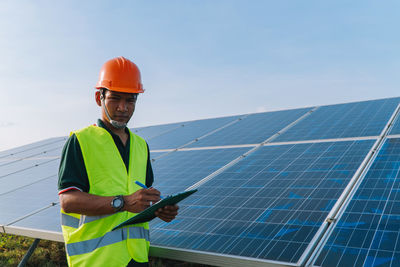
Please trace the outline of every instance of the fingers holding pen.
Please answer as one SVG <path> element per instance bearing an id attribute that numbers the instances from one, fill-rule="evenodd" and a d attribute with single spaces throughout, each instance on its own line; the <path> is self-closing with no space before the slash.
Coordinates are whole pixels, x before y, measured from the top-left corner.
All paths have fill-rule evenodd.
<path id="1" fill-rule="evenodd" d="M 153 188 L 149 188 L 147 189 L 141 189 L 130 195 L 124 196 L 125 203 L 124 210 L 136 213 L 140 212 L 149 207 L 152 203 L 157 202 L 160 200 L 160 193 L 157 189 Z"/>

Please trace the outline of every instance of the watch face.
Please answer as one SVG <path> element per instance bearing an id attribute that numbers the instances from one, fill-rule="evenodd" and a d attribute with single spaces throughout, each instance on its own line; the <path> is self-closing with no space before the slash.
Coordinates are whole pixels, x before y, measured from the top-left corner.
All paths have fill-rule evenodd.
<path id="1" fill-rule="evenodd" d="M 119 208 L 122 204 L 122 200 L 120 199 L 114 199 L 113 204 L 114 207 Z"/>

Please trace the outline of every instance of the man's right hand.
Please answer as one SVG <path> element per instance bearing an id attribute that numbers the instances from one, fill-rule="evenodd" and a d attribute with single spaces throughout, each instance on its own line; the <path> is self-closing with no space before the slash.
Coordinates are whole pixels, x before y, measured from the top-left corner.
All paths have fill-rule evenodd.
<path id="1" fill-rule="evenodd" d="M 160 193 L 157 189 L 150 187 L 152 188 L 138 190 L 134 193 L 133 194 L 124 196 L 124 206 L 122 210 L 127 211 L 134 213 L 139 213 L 146 209 L 147 208 L 153 203 L 158 202 L 160 199 Z"/>

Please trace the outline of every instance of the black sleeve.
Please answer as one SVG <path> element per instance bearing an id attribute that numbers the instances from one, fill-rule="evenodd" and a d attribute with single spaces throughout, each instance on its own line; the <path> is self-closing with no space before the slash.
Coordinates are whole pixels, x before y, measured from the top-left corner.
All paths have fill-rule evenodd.
<path id="1" fill-rule="evenodd" d="M 150 150 L 148 144 L 146 143 L 148 151 L 147 167 L 146 172 L 146 185 L 147 187 L 151 187 L 154 181 L 154 176 L 151 164 L 150 155 Z"/>
<path id="2" fill-rule="evenodd" d="M 61 160 L 59 168 L 59 173 L 58 188 L 59 192 L 71 187 L 75 187 L 78 188 L 84 192 L 89 192 L 89 182 L 83 158 L 82 152 L 80 147 L 79 142 L 75 134 L 72 134 L 64 146 L 62 153 Z"/>

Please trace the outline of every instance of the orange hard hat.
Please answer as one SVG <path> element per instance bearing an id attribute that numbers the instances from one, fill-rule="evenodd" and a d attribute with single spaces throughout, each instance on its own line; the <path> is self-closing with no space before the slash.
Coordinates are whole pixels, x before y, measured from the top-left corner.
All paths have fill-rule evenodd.
<path id="1" fill-rule="evenodd" d="M 111 91 L 114 91 L 128 93 L 143 93 L 144 91 L 143 86 L 141 82 L 141 77 L 139 69 L 133 62 L 123 57 L 118 57 L 110 60 L 104 63 L 100 72 L 99 80 L 96 85 L 95 89 L 105 88 Z"/>

